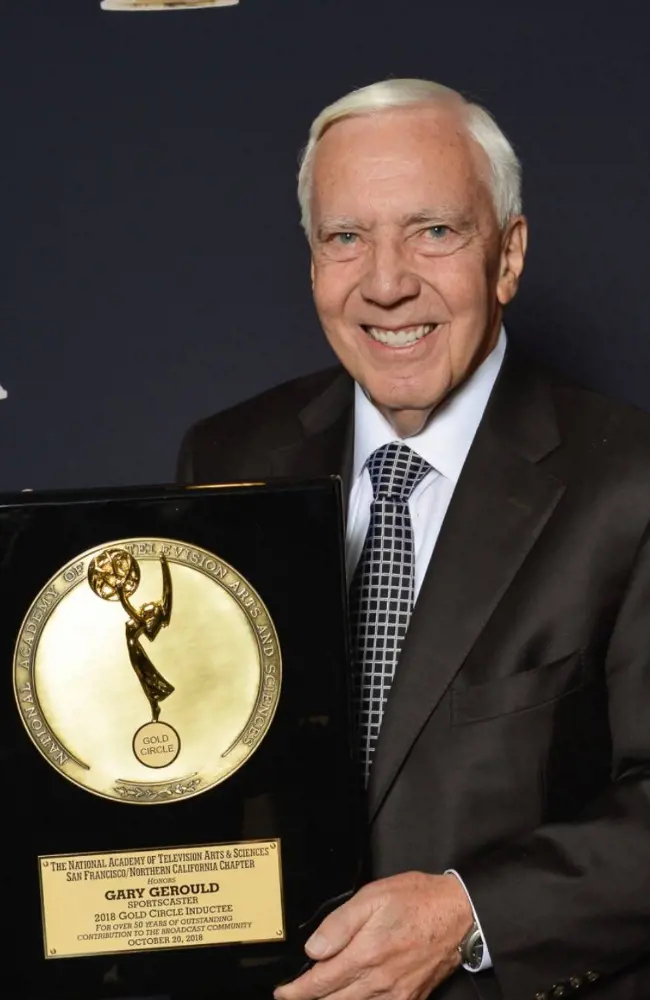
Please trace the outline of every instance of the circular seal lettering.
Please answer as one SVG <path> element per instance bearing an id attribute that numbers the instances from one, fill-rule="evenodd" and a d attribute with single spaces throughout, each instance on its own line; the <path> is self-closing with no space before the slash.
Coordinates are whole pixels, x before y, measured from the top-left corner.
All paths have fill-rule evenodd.
<path id="1" fill-rule="evenodd" d="M 248 581 L 215 554 L 173 539 L 131 538 L 111 541 L 75 557 L 52 577 L 34 600 L 23 621 L 15 647 L 13 673 L 16 702 L 27 733 L 45 759 L 67 779 L 97 795 L 134 804 L 166 804 L 202 793 L 231 776 L 259 746 L 272 722 L 280 695 L 282 670 L 277 633 L 264 602 Z"/>

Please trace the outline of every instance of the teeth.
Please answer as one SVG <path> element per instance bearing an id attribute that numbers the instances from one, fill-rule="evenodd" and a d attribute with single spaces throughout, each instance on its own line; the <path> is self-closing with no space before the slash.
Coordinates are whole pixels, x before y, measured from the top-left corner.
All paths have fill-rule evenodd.
<path id="1" fill-rule="evenodd" d="M 390 346 L 403 346 L 414 343 L 421 339 L 432 331 L 436 324 L 423 324 L 423 325 L 406 328 L 397 331 L 380 329 L 375 327 L 367 327 L 365 328 L 371 337 L 377 341 Z"/>

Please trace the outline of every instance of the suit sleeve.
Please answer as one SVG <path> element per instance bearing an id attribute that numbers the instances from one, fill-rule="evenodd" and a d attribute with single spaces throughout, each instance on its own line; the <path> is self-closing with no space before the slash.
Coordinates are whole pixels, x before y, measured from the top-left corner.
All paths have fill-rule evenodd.
<path id="1" fill-rule="evenodd" d="M 650 540 L 647 528 L 609 642 L 604 664 L 612 748 L 611 783 L 590 807 L 573 821 L 542 826 L 528 836 L 459 868 L 489 944 L 494 970 L 506 1000 L 571 995 L 588 983 L 602 980 L 650 956 Z"/>

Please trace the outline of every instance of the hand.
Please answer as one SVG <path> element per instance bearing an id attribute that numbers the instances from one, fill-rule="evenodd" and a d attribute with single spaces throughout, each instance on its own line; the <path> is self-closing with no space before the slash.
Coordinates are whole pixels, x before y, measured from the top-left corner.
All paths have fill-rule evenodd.
<path id="1" fill-rule="evenodd" d="M 424 1000 L 460 963 L 458 945 L 472 925 L 473 915 L 467 896 L 460 882 L 453 874 L 437 875 L 410 872 L 373 882 L 364 887 L 350 900 L 327 916 L 306 944 L 306 953 L 317 962 L 311 969 L 290 984 L 277 988 L 274 994 L 275 1000 L 382 1000 Z"/>

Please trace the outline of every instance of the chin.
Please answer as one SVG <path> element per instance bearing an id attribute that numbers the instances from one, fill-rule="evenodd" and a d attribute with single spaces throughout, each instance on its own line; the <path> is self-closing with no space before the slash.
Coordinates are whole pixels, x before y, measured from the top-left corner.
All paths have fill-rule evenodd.
<path id="1" fill-rule="evenodd" d="M 431 411 L 441 403 L 451 390 L 451 385 L 422 387 L 398 385 L 373 385 L 369 383 L 365 388 L 372 402 L 379 408 L 384 408 L 392 410 Z"/>

